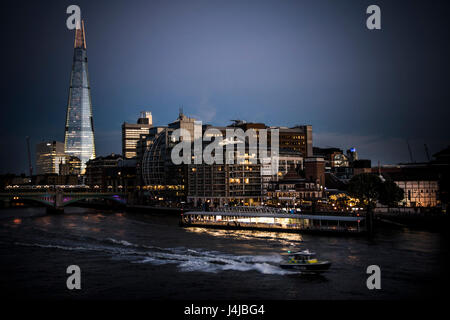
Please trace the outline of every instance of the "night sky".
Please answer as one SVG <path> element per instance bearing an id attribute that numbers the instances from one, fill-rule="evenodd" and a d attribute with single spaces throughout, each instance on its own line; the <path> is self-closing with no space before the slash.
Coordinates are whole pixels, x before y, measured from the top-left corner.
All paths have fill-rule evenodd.
<path id="1" fill-rule="evenodd" d="M 164 125 L 176 119 L 181 105 L 186 114 L 215 125 L 227 125 L 231 118 L 274 125 L 291 126 L 298 124 L 312 124 L 315 146 L 348 148 L 355 146 L 361 158 L 370 158 L 373 165 L 409 162 L 408 139 L 416 162 L 425 160 L 424 142 L 433 154 L 450 144 L 449 113 L 450 92 L 449 1 L 299 1 L 196 0 L 168 1 L 19 1 L 2 6 L 2 71 L 1 156 L 0 173 L 19 173 L 27 171 L 26 135 L 31 137 L 33 156 L 35 144 L 44 140 L 63 140 L 70 74 L 73 55 L 74 31 L 66 28 L 66 7 L 71 4 L 79 5 L 85 22 L 87 48 L 96 140 L 97 155 L 121 152 L 121 124 L 125 121 L 134 123 L 142 110 L 152 111 L 155 125 Z M 381 7 L 382 30 L 371 31 L 366 28 L 366 8 L 373 3 Z"/>

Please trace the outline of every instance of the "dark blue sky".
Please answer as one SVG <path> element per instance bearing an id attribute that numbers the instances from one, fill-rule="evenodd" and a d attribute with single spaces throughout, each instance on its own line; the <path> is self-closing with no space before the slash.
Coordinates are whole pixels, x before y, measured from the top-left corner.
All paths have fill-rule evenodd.
<path id="1" fill-rule="evenodd" d="M 449 87 L 449 5 L 444 1 L 321 1 L 171 0 L 166 1 L 76 1 L 16 2 L 2 7 L 2 51 L 3 63 L 0 172 L 26 172 L 27 164 L 25 136 L 30 135 L 33 146 L 41 140 L 63 140 L 64 126 L 70 73 L 72 61 L 74 32 L 66 28 L 66 7 L 71 4 L 80 5 L 85 25 L 97 151 L 98 155 L 121 152 L 121 125 L 123 121 L 135 122 L 140 110 L 151 110 L 155 124 L 164 125 L 176 118 L 179 107 L 183 106 L 185 113 L 212 124 L 225 125 L 233 118 L 276 125 L 312 124 L 315 146 L 356 147 L 361 157 L 372 159 L 372 164 L 405 162 L 409 160 L 406 139 L 410 142 L 415 160 L 425 160 L 424 143 L 428 144 L 431 154 L 450 144 L 450 136 L 448 127 L 450 94 Z M 372 4 L 380 5 L 382 14 L 382 31 L 369 31 L 366 27 L 366 7 Z"/>

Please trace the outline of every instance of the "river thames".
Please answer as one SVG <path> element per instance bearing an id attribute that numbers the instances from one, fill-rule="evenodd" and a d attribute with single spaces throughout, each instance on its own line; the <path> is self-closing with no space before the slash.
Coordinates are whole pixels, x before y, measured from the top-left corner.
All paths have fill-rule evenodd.
<path id="1" fill-rule="evenodd" d="M 178 224 L 178 217 L 70 207 L 61 215 L 47 215 L 44 208 L 13 208 L 0 210 L 0 283 L 2 294 L 10 299 L 257 299 L 282 300 L 315 299 L 431 299 L 439 296 L 448 282 L 446 259 L 448 255 L 447 238 L 441 233 L 403 229 L 379 229 L 374 238 L 291 234 L 250 231 L 226 231 L 196 228 L 181 228 Z M 332 261 L 331 270 L 320 276 L 309 276 L 281 269 L 278 265 L 281 260 L 280 253 L 290 249 L 307 249 L 317 252 L 318 257 Z M 77 264 L 81 269 L 81 290 L 68 290 L 66 286 L 66 267 Z M 381 269 L 381 290 L 368 290 L 366 284 L 368 265 L 378 265 Z"/>

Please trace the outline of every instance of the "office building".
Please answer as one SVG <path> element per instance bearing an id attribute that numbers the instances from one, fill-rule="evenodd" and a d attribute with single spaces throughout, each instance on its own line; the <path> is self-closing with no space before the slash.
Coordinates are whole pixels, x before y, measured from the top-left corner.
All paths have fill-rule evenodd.
<path id="1" fill-rule="evenodd" d="M 149 133 L 149 132 L 152 127 L 152 116 L 151 112 L 142 112 L 136 124 L 133 124 L 124 122 L 122 125 L 122 153 L 124 158 L 128 159 L 136 157 L 138 153 L 137 146 L 139 140 L 145 138 Z"/>
<path id="2" fill-rule="evenodd" d="M 357 149 L 353 147 L 347 150 L 347 157 L 351 164 L 353 161 L 357 161 L 359 159 L 358 154 L 356 150 Z"/>
<path id="3" fill-rule="evenodd" d="M 123 159 L 121 155 L 117 155 L 113 153 L 113 154 L 106 156 L 100 156 L 94 159 L 88 161 L 86 165 L 86 184 L 95 190 L 107 190 L 107 177 L 106 171 L 111 168 L 115 168 L 119 166 L 119 162 Z"/>
<path id="4" fill-rule="evenodd" d="M 300 152 L 305 157 L 309 157 L 313 156 L 312 126 L 310 125 L 295 126 L 290 128 L 286 127 L 268 126 L 262 123 L 248 123 L 244 121 L 240 120 L 234 120 L 234 123 L 228 127 L 236 127 L 240 128 L 244 131 L 249 129 L 253 129 L 257 132 L 261 129 L 267 129 L 268 133 L 267 140 L 267 144 L 270 145 L 271 138 L 270 135 L 270 129 L 279 129 L 279 150 L 288 150 L 296 152 Z"/>
<path id="5" fill-rule="evenodd" d="M 142 163 L 142 173 L 143 189 L 155 200 L 173 201 L 177 199 L 196 205 L 207 203 L 218 206 L 226 204 L 233 205 L 259 205 L 264 203 L 268 186 L 271 181 L 282 179 L 291 167 L 299 173 L 304 169 L 303 160 L 307 154 L 312 154 L 312 126 L 299 126 L 291 128 L 275 127 L 269 127 L 262 123 L 249 123 L 239 120 L 226 127 L 221 127 L 204 124 L 180 112 L 177 120 L 148 136 L 146 140 L 139 140 L 140 154 L 144 153 Z M 222 163 L 207 164 L 203 163 L 197 163 L 193 152 L 191 164 L 174 165 L 171 159 L 171 150 L 181 139 L 173 137 L 173 132 L 180 128 L 190 132 L 192 153 L 194 146 L 194 141 L 209 134 L 201 145 L 203 150 L 220 132 L 223 138 L 222 149 Z M 245 142 L 242 155 L 236 146 L 232 150 L 227 150 L 227 146 L 240 144 L 241 138 L 235 137 L 230 141 L 226 130 L 240 128 L 245 132 L 250 129 L 254 129 L 255 141 L 260 139 L 261 130 L 267 130 L 267 143 L 269 155 L 272 144 L 272 134 L 271 129 L 279 130 L 279 149 L 275 155 L 270 155 L 264 159 L 259 159 L 260 153 L 254 154 L 249 143 Z M 315 168 L 315 172 L 309 172 L 314 179 L 313 183 L 323 185 L 324 181 L 323 160 L 319 164 L 311 163 L 308 168 Z M 227 159 L 237 159 L 244 156 L 243 163 L 229 163 Z M 210 132 L 206 133 L 208 129 L 216 129 L 216 133 Z M 275 171 L 270 164 L 276 160 Z M 252 138 L 247 135 L 246 140 Z"/>
<path id="6" fill-rule="evenodd" d="M 276 206 L 286 206 L 293 207 L 301 205 L 305 201 L 317 200 L 324 196 L 324 188 L 317 182 L 300 176 L 293 168 L 281 179 L 277 181 L 272 181 L 269 185 L 267 193 L 267 203 Z"/>
<path id="7" fill-rule="evenodd" d="M 324 158 L 320 157 L 309 157 L 311 158 L 306 158 L 304 161 L 304 168 L 305 178 L 309 181 L 310 181 L 314 182 L 320 186 L 325 186 L 325 163 Z"/>
<path id="8" fill-rule="evenodd" d="M 59 175 L 76 175 L 76 176 L 80 175 L 81 171 L 81 162 L 79 158 L 72 156 L 66 155 L 65 162 L 61 162 L 59 165 Z"/>
<path id="9" fill-rule="evenodd" d="M 331 147 L 327 148 L 314 147 L 313 150 L 314 156 L 319 157 L 323 157 L 325 161 L 325 167 L 328 171 L 332 169 L 332 168 L 345 167 L 349 167 L 349 162 L 348 157 L 344 154 L 342 149 L 336 148 Z"/>
<path id="10" fill-rule="evenodd" d="M 67 156 L 64 151 L 64 143 L 57 141 L 47 141 L 36 144 L 36 175 L 51 174 L 58 174 L 60 169 L 60 163 L 66 163 Z"/>
<path id="11" fill-rule="evenodd" d="M 193 164 L 188 166 L 187 185 L 187 202 L 196 205 L 207 202 L 219 206 L 226 204 L 243 205 L 254 205 L 261 204 L 263 198 L 262 187 L 261 164 L 211 164 L 213 165 L 201 164 L 197 165 Z"/>
<path id="12" fill-rule="evenodd" d="M 81 162 L 81 174 L 84 174 L 87 161 L 95 158 L 94 126 L 93 121 L 91 96 L 88 71 L 84 23 L 82 20 L 81 25 L 76 28 L 75 35 L 74 53 L 69 92 L 65 129 L 64 150 L 66 154 L 79 158 Z"/>
<path id="13" fill-rule="evenodd" d="M 273 127 L 279 129 L 279 149 L 288 149 L 293 151 L 297 151 L 302 153 L 304 157 L 313 157 L 312 125 L 304 125 L 302 126 L 296 126 L 291 128 L 283 127 Z"/>

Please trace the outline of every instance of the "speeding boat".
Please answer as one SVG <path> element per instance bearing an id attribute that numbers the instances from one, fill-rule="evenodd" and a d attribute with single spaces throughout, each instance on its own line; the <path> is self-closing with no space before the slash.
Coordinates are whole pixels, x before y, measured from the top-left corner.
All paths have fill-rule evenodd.
<path id="1" fill-rule="evenodd" d="M 286 254 L 282 254 L 287 258 L 280 264 L 280 268 L 297 270 L 307 273 L 321 273 L 327 271 L 330 267 L 332 262 L 318 260 L 315 253 L 308 250 L 303 251 L 295 252 L 288 251 Z"/>

